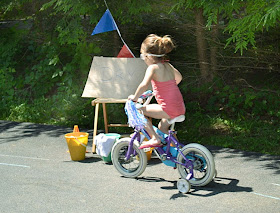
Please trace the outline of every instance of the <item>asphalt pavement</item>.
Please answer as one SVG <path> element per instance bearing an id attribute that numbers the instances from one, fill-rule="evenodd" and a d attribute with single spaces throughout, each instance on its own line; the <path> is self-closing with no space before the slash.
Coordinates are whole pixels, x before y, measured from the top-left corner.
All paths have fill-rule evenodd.
<path id="1" fill-rule="evenodd" d="M 150 160 L 144 173 L 137 179 L 123 178 L 111 164 L 106 163 L 96 154 L 91 153 L 92 139 L 92 130 L 79 130 L 88 132 L 90 136 L 85 160 L 77 162 L 71 160 L 66 141 L 63 135 L 73 131 L 69 128 L 46 125 L 0 121 L 0 213 L 22 212 L 35 213 L 92 212 L 102 213 L 111 212 L 121 213 L 132 212 L 170 212 L 211 212 L 261 212 L 280 213 L 280 156 L 265 155 L 218 147 L 207 147 L 214 155 L 218 174 L 214 181 L 203 187 L 192 187 L 188 194 L 181 194 L 176 187 L 176 183 L 180 176 L 178 171 L 164 165 L 155 156 Z"/>

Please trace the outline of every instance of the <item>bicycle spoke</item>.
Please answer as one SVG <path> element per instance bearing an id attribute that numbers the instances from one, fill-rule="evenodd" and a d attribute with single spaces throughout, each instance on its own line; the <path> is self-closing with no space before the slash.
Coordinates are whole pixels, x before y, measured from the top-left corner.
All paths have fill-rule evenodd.
<path id="1" fill-rule="evenodd" d="M 136 170 L 139 166 L 139 162 L 136 158 L 136 155 L 135 157 L 131 156 L 129 160 L 125 160 L 125 154 L 127 150 L 127 147 L 126 147 L 122 150 L 120 150 L 119 161 L 119 162 L 123 169 L 127 170 L 127 172 L 132 172 Z"/>

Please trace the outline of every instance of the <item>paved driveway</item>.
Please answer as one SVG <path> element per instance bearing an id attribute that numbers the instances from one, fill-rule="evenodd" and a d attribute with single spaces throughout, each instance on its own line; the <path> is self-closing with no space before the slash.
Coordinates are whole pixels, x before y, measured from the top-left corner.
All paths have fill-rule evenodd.
<path id="1" fill-rule="evenodd" d="M 216 147 L 208 147 L 215 156 L 216 167 L 218 171 L 218 175 L 215 181 L 204 187 L 196 187 L 191 189 L 190 193 L 184 194 L 179 193 L 176 187 L 176 182 L 179 177 L 178 171 L 164 165 L 156 158 L 152 158 L 142 176 L 137 179 L 129 179 L 121 177 L 113 165 L 104 163 L 97 154 L 86 153 L 86 160 L 79 162 L 71 161 L 64 135 L 73 130 L 68 128 L 34 124 L 0 121 L 0 213 L 25 212 L 59 212 L 154 212 L 262 212 L 280 212 L 280 156 L 263 155 L 255 153 L 248 153 L 236 150 Z M 91 136 L 89 139 L 88 151 L 91 151 Z M 88 131 L 91 135 L 93 131 Z"/>

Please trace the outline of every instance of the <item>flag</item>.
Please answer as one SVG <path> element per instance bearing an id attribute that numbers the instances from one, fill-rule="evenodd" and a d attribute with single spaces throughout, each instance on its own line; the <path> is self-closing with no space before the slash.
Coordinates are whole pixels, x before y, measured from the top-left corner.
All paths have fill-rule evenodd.
<path id="1" fill-rule="evenodd" d="M 118 58 L 133 58 L 135 57 L 128 47 L 125 45 L 124 44 L 117 57 Z"/>
<path id="2" fill-rule="evenodd" d="M 91 35 L 93 35 L 101 33 L 110 31 L 117 30 L 117 26 L 113 18 L 113 17 L 108 9 L 107 9 L 98 23 L 94 29 Z"/>
<path id="3" fill-rule="evenodd" d="M 124 41 L 119 30 L 113 17 L 109 10 L 110 9 L 107 9 L 94 29 L 91 35 L 93 35 L 110 31 L 117 30 L 118 33 L 120 37 L 124 44 L 122 48 L 117 57 L 120 58 L 133 58 L 135 57 L 133 53 L 130 50 Z"/>

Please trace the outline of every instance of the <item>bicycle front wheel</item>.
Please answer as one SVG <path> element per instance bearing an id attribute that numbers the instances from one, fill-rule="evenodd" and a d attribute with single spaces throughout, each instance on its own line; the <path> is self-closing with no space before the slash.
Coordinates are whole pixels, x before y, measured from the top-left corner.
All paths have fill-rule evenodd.
<path id="1" fill-rule="evenodd" d="M 184 156 L 193 163 L 193 176 L 189 181 L 191 185 L 196 186 L 204 186 L 208 184 L 214 178 L 215 172 L 215 166 L 214 159 L 210 151 L 205 147 L 199 144 L 193 143 L 187 145 L 182 148 L 182 152 Z M 190 172 L 190 169 L 183 166 L 184 165 L 178 164 L 178 170 L 182 178 L 185 179 Z M 177 158 L 178 162 L 185 163 L 185 160 L 181 154 L 180 155 L 179 153 Z"/>
<path id="2" fill-rule="evenodd" d="M 144 151 L 140 149 L 134 143 L 132 148 L 136 151 L 135 152 L 127 161 L 125 158 L 128 149 L 131 138 L 124 138 L 115 143 L 112 149 L 112 155 L 111 153 L 112 161 L 114 166 L 117 170 L 119 172 L 124 176 L 126 177 L 133 178 L 140 176 L 145 170 L 147 165 L 147 157 Z"/>

